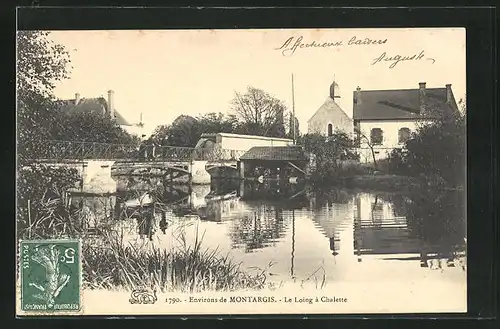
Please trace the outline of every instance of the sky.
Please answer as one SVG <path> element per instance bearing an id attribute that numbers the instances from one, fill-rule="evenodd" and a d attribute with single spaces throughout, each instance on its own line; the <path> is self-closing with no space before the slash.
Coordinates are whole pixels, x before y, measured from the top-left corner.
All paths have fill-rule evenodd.
<path id="1" fill-rule="evenodd" d="M 55 93 L 58 98 L 71 99 L 77 92 L 83 97 L 107 96 L 107 90 L 114 90 L 115 108 L 131 123 L 139 122 L 141 112 L 147 131 L 151 132 L 157 125 L 169 124 L 181 114 L 194 116 L 210 112 L 230 113 L 230 104 L 235 92 L 245 92 L 248 86 L 259 88 L 282 100 L 288 109 L 292 110 L 292 73 L 294 77 L 295 112 L 302 132 L 307 131 L 307 121 L 329 96 L 329 88 L 334 78 L 338 85 L 336 95 L 342 96 L 336 101 L 351 118 L 353 91 L 359 86 L 362 90 L 418 88 L 419 82 L 426 82 L 428 88 L 442 87 L 451 83 L 456 100 L 465 97 L 466 77 L 465 28 L 439 28 L 427 29 L 298 29 L 248 30 L 145 30 L 101 31 L 53 31 L 50 38 L 63 45 L 70 53 L 72 64 L 70 79 L 62 81 L 56 85 Z M 397 55 L 407 58 L 390 68 Z M 356 44 L 369 38 L 371 44 Z"/>

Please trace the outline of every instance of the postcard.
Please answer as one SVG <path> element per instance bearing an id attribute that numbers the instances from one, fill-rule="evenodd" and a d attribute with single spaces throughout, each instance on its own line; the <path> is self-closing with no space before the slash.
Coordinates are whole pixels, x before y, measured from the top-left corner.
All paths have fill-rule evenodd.
<path id="1" fill-rule="evenodd" d="M 145 315 L 183 315 L 463 313 L 467 311 L 466 152 L 466 41 L 464 28 L 364 28 L 350 29 L 98 30 L 17 31 L 17 312 L 18 316 Z"/>

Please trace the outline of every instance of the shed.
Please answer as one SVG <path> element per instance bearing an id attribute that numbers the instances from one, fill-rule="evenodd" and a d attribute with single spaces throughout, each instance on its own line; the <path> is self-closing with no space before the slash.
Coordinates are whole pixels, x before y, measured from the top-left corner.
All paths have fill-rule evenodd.
<path id="1" fill-rule="evenodd" d="M 275 146 L 271 147 L 267 146 L 258 146 L 253 147 L 240 157 L 240 177 L 246 177 L 249 175 L 254 177 L 265 176 L 294 176 L 295 174 L 304 175 L 306 174 L 306 168 L 309 161 L 309 157 L 302 147 L 298 146 Z"/>

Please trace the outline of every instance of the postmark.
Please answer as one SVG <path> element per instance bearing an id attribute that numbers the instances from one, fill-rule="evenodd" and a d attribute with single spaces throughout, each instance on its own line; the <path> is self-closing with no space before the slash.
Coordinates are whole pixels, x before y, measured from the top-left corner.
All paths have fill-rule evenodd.
<path id="1" fill-rule="evenodd" d="M 26 314 L 53 314 L 78 313 L 82 310 L 81 299 L 81 241 L 74 239 L 63 239 L 59 240 L 20 240 L 20 267 L 21 311 Z"/>

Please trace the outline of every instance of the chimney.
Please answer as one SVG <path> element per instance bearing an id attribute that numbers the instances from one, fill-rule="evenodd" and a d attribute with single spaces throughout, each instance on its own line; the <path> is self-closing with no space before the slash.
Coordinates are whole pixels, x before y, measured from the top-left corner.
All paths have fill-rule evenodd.
<path id="1" fill-rule="evenodd" d="M 115 115 L 114 110 L 115 112 L 114 103 L 114 92 L 113 90 L 109 90 L 108 93 L 108 106 L 109 116 L 110 114 L 111 118 L 115 118 Z"/>
<path id="2" fill-rule="evenodd" d="M 451 103 L 453 98 L 452 94 L 451 85 L 452 84 L 446 84 L 446 103 Z"/>
<path id="3" fill-rule="evenodd" d="M 359 86 L 355 89 L 357 90 L 354 92 L 354 104 L 361 104 L 361 88 Z"/>
<path id="4" fill-rule="evenodd" d="M 80 101 L 80 95 L 79 93 L 75 93 L 75 105 L 78 105 Z"/>
<path id="5" fill-rule="evenodd" d="M 425 107 L 426 89 L 426 83 L 424 82 L 420 82 L 419 85 L 419 95 L 420 111 L 421 113 L 425 111 Z"/>

